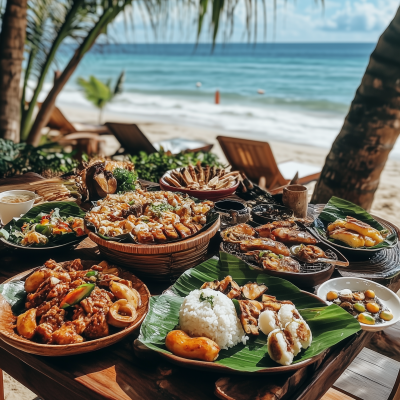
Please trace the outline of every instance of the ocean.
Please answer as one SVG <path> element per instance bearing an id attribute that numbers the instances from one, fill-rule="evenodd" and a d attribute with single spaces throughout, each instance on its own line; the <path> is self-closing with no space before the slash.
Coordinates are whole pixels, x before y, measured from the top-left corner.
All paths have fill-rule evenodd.
<path id="1" fill-rule="evenodd" d="M 217 44 L 213 52 L 209 44 L 117 44 L 97 45 L 86 56 L 58 99 L 60 104 L 84 107 L 89 106 L 76 84 L 76 77 L 93 75 L 104 81 L 112 79 L 114 83 L 121 71 L 125 70 L 125 81 L 122 94 L 106 107 L 109 111 L 125 113 L 140 120 L 157 121 L 210 128 L 240 137 L 296 143 L 329 148 L 340 130 L 352 99 L 366 68 L 374 44 L 282 44 L 278 43 L 258 44 L 234 44 Z M 60 66 L 64 65 L 72 49 L 64 47 L 58 60 Z M 214 104 L 215 90 L 220 91 L 220 105 Z M 391 154 L 396 158 L 400 158 L 400 143 Z"/>

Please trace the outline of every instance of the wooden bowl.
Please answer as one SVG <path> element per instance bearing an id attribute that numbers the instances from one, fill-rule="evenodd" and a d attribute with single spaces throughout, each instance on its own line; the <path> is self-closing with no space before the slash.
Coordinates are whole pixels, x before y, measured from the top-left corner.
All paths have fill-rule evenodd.
<path id="1" fill-rule="evenodd" d="M 12 312 L 11 307 L 4 297 L 0 294 L 0 339 L 11 346 L 28 353 L 43 356 L 67 356 L 90 352 L 109 346 L 119 341 L 139 328 L 148 312 L 150 293 L 145 284 L 135 276 L 126 271 L 122 273 L 121 277 L 132 281 L 133 287 L 140 293 L 142 305 L 137 311 L 138 315 L 135 321 L 128 327 L 118 332 L 103 338 L 98 339 L 75 344 L 63 345 L 56 345 L 42 344 L 31 341 L 20 336 L 16 333 L 14 328 L 15 322 L 15 317 Z M 28 275 L 36 269 L 31 269 L 15 276 L 5 281 L 6 283 L 17 280 L 25 280 Z M 88 261 L 82 261 L 82 265 L 88 264 Z M 90 265 L 98 263 L 94 261 Z"/>
<path id="2" fill-rule="evenodd" d="M 195 197 L 201 200 L 205 200 L 216 201 L 227 197 L 231 195 L 235 192 L 239 185 L 239 181 L 232 187 L 227 189 L 211 190 L 194 190 L 182 188 L 178 188 L 170 185 L 163 179 L 165 175 L 169 174 L 169 170 L 159 181 L 161 189 L 166 191 L 179 192 L 187 194 L 192 197 Z"/>
<path id="3" fill-rule="evenodd" d="M 123 243 L 112 241 L 108 241 L 101 238 L 93 232 L 89 232 L 89 238 L 97 244 L 102 255 L 111 262 L 122 266 L 130 270 L 143 279 L 149 279 L 160 282 L 170 282 L 176 280 L 185 271 L 190 268 L 194 267 L 203 261 L 207 251 L 210 239 L 218 232 L 220 225 L 220 218 L 218 218 L 213 225 L 203 232 L 182 241 L 167 244 L 147 245 L 128 243 Z"/>

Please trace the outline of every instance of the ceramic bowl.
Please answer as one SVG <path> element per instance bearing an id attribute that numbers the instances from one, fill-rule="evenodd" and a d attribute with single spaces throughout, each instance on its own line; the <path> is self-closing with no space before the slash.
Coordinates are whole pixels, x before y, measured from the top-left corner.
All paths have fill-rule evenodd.
<path id="1" fill-rule="evenodd" d="M 387 306 L 393 314 L 393 320 L 385 322 L 381 324 L 371 325 L 360 323 L 363 330 L 370 331 L 380 331 L 392 326 L 398 322 L 400 318 L 400 298 L 392 291 L 384 286 L 369 280 L 352 277 L 343 277 L 341 278 L 331 279 L 322 284 L 318 289 L 317 296 L 326 302 L 326 297 L 327 293 L 333 290 L 338 291 L 345 289 L 349 289 L 353 291 L 363 291 L 370 289 L 374 291 L 377 297 L 381 300 L 383 304 Z"/>
<path id="2" fill-rule="evenodd" d="M 11 190 L 0 193 L 0 218 L 3 225 L 8 224 L 13 218 L 17 218 L 26 213 L 32 208 L 35 201 L 36 195 L 34 192 L 25 190 Z M 24 202 L 16 203 L 6 203 L 1 200 L 6 196 L 11 196 L 13 195 L 28 195 L 30 198 L 30 200 Z"/>

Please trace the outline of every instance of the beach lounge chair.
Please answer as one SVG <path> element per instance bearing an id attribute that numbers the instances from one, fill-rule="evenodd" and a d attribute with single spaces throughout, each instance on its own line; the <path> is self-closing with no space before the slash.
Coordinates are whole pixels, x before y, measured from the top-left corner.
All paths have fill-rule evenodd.
<path id="1" fill-rule="evenodd" d="M 184 151 L 188 151 L 192 152 L 203 151 L 208 152 L 214 146 L 201 141 L 182 138 L 176 138 L 165 140 L 152 144 L 136 124 L 112 123 L 109 122 L 105 124 L 111 132 L 121 144 L 122 150 L 119 154 L 127 153 L 128 154 L 135 155 L 144 150 L 147 153 L 153 153 L 159 151 L 161 147 L 166 151 L 169 151 L 174 154 Z"/>
<path id="2" fill-rule="evenodd" d="M 59 131 L 61 135 L 80 132 L 85 132 L 101 134 L 110 134 L 110 133 L 105 125 L 95 125 L 79 123 L 71 123 L 65 116 L 58 107 L 54 107 L 53 111 L 47 125 L 50 129 Z M 39 102 L 38 107 L 42 106 Z"/>
<path id="3" fill-rule="evenodd" d="M 228 161 L 234 170 L 238 170 L 244 172 L 249 179 L 259 184 L 261 177 L 265 183 L 265 189 L 270 190 L 288 184 L 298 171 L 298 183 L 303 184 L 308 183 L 319 178 L 321 168 L 311 165 L 304 164 L 293 161 L 288 161 L 278 164 L 275 159 L 270 146 L 267 142 L 256 141 L 222 136 L 218 136 L 217 139 Z"/>

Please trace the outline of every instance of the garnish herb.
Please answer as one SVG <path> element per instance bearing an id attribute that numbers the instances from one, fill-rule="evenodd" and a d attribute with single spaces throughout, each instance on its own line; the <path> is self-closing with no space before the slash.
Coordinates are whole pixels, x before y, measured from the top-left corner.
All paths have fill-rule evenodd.
<path id="1" fill-rule="evenodd" d="M 135 184 L 138 178 L 138 176 L 137 172 L 124 169 L 120 168 L 116 168 L 112 173 L 113 173 L 113 175 L 117 181 L 117 187 L 118 193 L 121 193 L 129 191 L 134 191 L 136 188 Z"/>
<path id="2" fill-rule="evenodd" d="M 210 303 L 210 304 L 213 309 L 214 304 L 213 302 L 214 300 L 214 296 L 210 295 L 211 296 L 205 296 L 203 292 L 201 292 L 199 300 L 201 301 L 205 301 Z"/>
<path id="3" fill-rule="evenodd" d="M 154 212 L 158 217 L 161 217 L 161 214 L 162 212 L 171 211 L 175 209 L 173 206 L 167 203 L 162 203 L 160 204 L 151 204 L 150 206 L 150 210 Z"/>

